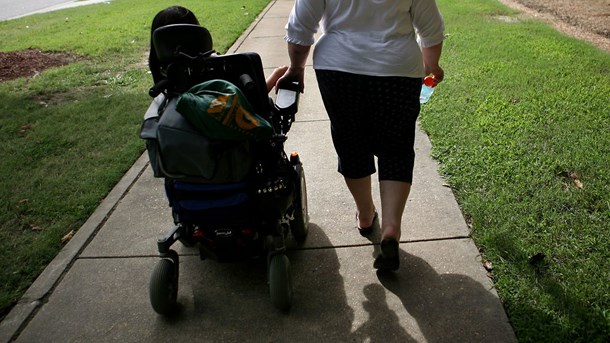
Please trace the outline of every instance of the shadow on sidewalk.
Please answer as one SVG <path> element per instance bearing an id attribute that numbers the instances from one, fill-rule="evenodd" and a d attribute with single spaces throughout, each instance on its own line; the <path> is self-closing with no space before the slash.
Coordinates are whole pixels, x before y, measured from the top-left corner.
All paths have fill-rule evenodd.
<path id="1" fill-rule="evenodd" d="M 363 304 L 364 311 L 368 311 L 369 319 L 351 334 L 350 341 L 357 342 L 363 342 L 367 341 L 374 342 L 402 342 L 406 343 L 413 342 L 417 342 L 406 330 L 401 324 L 398 315 L 388 305 L 385 291 L 382 285 L 376 284 L 370 284 L 364 287 L 363 292 L 367 299 Z"/>
<path id="2" fill-rule="evenodd" d="M 199 332 L 202 338 L 211 339 L 215 337 L 224 341 L 302 341 L 306 338 L 317 338 L 327 341 L 344 341 L 350 334 L 354 317 L 354 311 L 348 304 L 343 277 L 340 273 L 340 264 L 336 249 L 330 248 L 289 251 L 288 255 L 291 263 L 294 282 L 294 296 L 292 308 L 289 313 L 283 313 L 272 307 L 266 277 L 266 262 L 263 258 L 236 263 L 220 264 L 213 261 L 198 261 L 198 257 L 186 258 L 181 269 L 180 287 L 178 300 L 180 307 L 175 316 L 168 318 L 160 316 L 150 325 L 153 330 L 151 334 L 157 341 L 191 339 L 198 335 L 193 332 Z M 310 223 L 310 238 L 315 238 L 315 246 L 332 247 L 331 242 L 320 227 Z"/>
<path id="3" fill-rule="evenodd" d="M 427 342 L 503 342 L 502 337 L 511 342 L 512 332 L 502 333 L 497 332 L 499 322 L 503 321 L 504 313 L 498 305 L 499 300 L 487 289 L 477 281 L 467 276 L 458 274 L 440 274 L 423 259 L 405 252 L 401 250 L 401 269 L 396 273 L 377 272 L 378 279 L 385 288 L 397 296 L 408 313 L 416 320 L 420 330 L 425 337 Z M 383 303 L 370 308 L 370 312 L 381 311 L 387 311 L 387 305 Z M 370 285 L 366 287 L 374 289 L 382 286 Z M 380 290 L 375 290 L 373 294 L 378 294 Z"/>

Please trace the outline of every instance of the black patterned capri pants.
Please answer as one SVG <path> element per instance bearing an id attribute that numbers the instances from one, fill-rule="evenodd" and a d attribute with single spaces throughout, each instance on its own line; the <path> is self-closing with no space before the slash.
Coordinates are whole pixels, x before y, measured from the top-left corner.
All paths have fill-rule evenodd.
<path id="1" fill-rule="evenodd" d="M 374 157 L 377 156 L 378 176 L 379 181 L 390 180 L 412 183 L 415 153 L 414 144 L 416 122 L 420 109 L 419 96 L 422 83 L 421 78 L 371 76 L 327 70 L 316 70 L 316 76 L 324 104 L 330 120 L 333 143 L 338 156 L 338 170 L 344 177 L 356 179 L 366 177 L 376 172 Z"/>

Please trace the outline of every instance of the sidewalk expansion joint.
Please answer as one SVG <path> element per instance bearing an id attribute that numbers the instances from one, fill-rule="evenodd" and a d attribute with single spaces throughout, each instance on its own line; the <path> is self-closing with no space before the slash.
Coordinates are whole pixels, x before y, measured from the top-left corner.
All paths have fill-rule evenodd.
<path id="1" fill-rule="evenodd" d="M 126 255 L 104 256 L 82 256 L 78 257 L 78 260 L 103 260 L 122 259 L 129 259 L 150 258 L 158 258 L 159 256 L 160 255 L 155 255 L 149 254 L 151 255 Z"/>
<path id="2" fill-rule="evenodd" d="M 349 244 L 339 245 L 332 245 L 326 246 L 310 247 L 290 248 L 289 251 L 296 251 L 317 250 L 340 249 L 348 248 L 361 247 L 374 246 L 379 245 L 379 242 L 372 242 L 368 243 Z M 458 235 L 456 236 L 445 237 L 439 238 L 431 238 L 408 240 L 402 240 L 399 242 L 403 244 L 424 243 L 429 242 L 448 241 L 468 239 L 471 239 L 471 237 L 467 235 Z"/>
<path id="3" fill-rule="evenodd" d="M 324 122 L 329 122 L 329 119 L 327 118 L 325 119 L 319 119 L 301 120 L 295 120 L 294 124 L 295 123 L 307 123 Z"/>
<path id="4" fill-rule="evenodd" d="M 158 258 L 161 256 L 158 254 L 143 254 L 141 255 L 125 255 L 103 256 L 81 256 L 77 258 L 80 260 L 102 260 L 123 259 L 129 259 L 152 258 Z M 199 256 L 199 253 L 180 253 L 179 256 L 183 257 L 194 256 Z"/>

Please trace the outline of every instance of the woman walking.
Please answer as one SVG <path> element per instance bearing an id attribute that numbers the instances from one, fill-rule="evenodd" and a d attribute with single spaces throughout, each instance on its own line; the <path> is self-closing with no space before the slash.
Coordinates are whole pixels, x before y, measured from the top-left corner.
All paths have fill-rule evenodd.
<path id="1" fill-rule="evenodd" d="M 286 37 L 290 62 L 288 72 L 278 82 L 299 81 L 303 91 L 304 67 L 311 48 L 314 44 L 313 65 L 324 104 L 330 120 L 333 143 L 338 156 L 338 171 L 344 176 L 345 182 L 355 202 L 357 226 L 360 234 L 367 235 L 381 228 L 381 254 L 375 259 L 374 268 L 385 270 L 396 270 L 399 266 L 398 244 L 400 240 L 402 216 L 411 187 L 414 161 L 414 138 L 417 118 L 420 110 L 419 97 L 423 76 L 433 73 L 440 82 L 445 74 L 439 63 L 444 35 L 444 21 L 434 0 L 296 0 L 288 21 Z M 381 204 L 381 221 L 371 194 L 371 176 L 378 170 Z M 323 35 L 315 43 L 314 36 L 320 29 Z M 377 169 L 374 163 L 377 156 Z"/>

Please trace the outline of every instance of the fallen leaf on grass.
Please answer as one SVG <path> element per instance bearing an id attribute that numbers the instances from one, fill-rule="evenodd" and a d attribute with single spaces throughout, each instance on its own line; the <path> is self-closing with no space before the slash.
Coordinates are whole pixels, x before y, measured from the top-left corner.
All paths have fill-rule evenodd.
<path id="1" fill-rule="evenodd" d="M 578 179 L 573 179 L 573 181 L 576 187 L 580 189 L 584 188 L 583 187 L 583 186 L 582 182 Z"/>
<path id="2" fill-rule="evenodd" d="M 583 189 L 584 186 L 578 175 L 575 172 L 571 171 L 566 171 L 560 174 L 562 175 L 562 176 L 571 180 L 576 188 L 581 189 Z"/>
<path id="3" fill-rule="evenodd" d="M 42 228 L 36 225 L 30 225 L 32 231 L 42 231 Z"/>
<path id="4" fill-rule="evenodd" d="M 62 237 L 61 242 L 62 244 L 66 244 L 68 242 L 73 238 L 74 234 L 74 230 L 71 230 L 71 231 Z"/>
<path id="5" fill-rule="evenodd" d="M 583 187 L 583 185 L 579 177 L 575 172 L 569 171 L 568 170 L 567 175 L 572 181 L 577 188 L 582 189 Z"/>
<path id="6" fill-rule="evenodd" d="M 23 137 L 27 132 L 29 130 L 33 127 L 32 126 L 31 124 L 27 124 L 22 126 L 21 127 L 19 131 L 18 130 L 18 135 L 21 137 Z"/>

